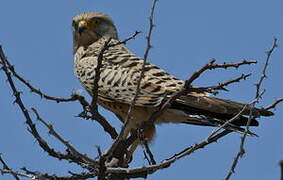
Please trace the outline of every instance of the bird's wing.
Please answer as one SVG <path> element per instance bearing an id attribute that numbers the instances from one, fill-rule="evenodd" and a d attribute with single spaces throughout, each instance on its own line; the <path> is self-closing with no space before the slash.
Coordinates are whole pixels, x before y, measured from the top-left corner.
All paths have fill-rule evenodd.
<path id="1" fill-rule="evenodd" d="M 143 59 L 137 56 L 121 45 L 118 45 L 109 47 L 104 53 L 103 56 L 103 66 L 101 70 L 99 85 L 99 93 L 98 95 L 102 98 L 107 99 L 111 101 L 115 101 L 130 104 L 135 94 L 143 63 Z M 184 82 L 167 73 L 160 68 L 150 63 L 146 63 L 144 70 L 144 76 L 140 84 L 140 91 L 137 97 L 136 104 L 134 105 L 141 106 L 147 106 L 154 107 L 158 106 L 166 95 L 171 94 L 179 90 L 183 87 Z M 99 52 L 98 48 L 93 48 L 93 51 L 89 51 L 85 56 L 89 58 L 96 58 Z M 117 43 L 114 39 L 110 43 Z"/>
<path id="2" fill-rule="evenodd" d="M 130 104 L 135 94 L 137 85 L 141 72 L 143 61 L 143 59 L 137 56 L 121 45 L 113 46 L 106 50 L 103 55 L 104 59 L 104 65 L 101 72 L 99 84 L 99 96 L 105 100 L 114 101 Z M 184 86 L 184 82 L 167 73 L 160 68 L 147 62 L 144 69 L 144 77 L 141 82 L 140 87 L 140 91 L 137 97 L 135 106 L 155 107 L 161 104 L 165 96 L 167 99 L 175 92 L 179 91 Z M 240 112 L 245 107 L 243 114 L 249 115 L 250 111 L 250 107 L 242 103 L 232 101 L 208 96 L 206 94 L 193 92 L 181 97 L 176 100 L 176 104 L 182 104 L 183 107 L 200 110 L 213 113 L 234 115 Z M 254 114 L 258 116 L 259 115 L 268 116 L 273 114 L 268 111 L 258 109 L 254 109 Z"/>
<path id="3" fill-rule="evenodd" d="M 247 104 L 242 103 L 229 100 L 225 99 L 218 98 L 210 96 L 198 96 L 187 94 L 189 95 L 183 96 L 182 96 L 176 100 L 176 103 L 178 103 L 186 106 L 189 107 L 213 113 L 216 113 L 220 115 L 222 114 L 231 115 L 237 115 L 240 111 L 242 115 L 249 115 L 251 110 L 251 107 Z M 253 111 L 254 116 L 269 116 L 273 115 L 273 113 L 269 111 L 262 109 L 254 108 Z"/>

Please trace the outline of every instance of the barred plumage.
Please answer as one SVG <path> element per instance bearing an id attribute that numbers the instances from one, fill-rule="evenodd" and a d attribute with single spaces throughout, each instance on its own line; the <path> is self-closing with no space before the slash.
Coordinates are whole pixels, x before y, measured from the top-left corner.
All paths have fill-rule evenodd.
<path id="1" fill-rule="evenodd" d="M 98 97 L 98 103 L 109 110 L 113 112 L 124 122 L 130 104 L 135 93 L 142 66 L 143 60 L 131 52 L 121 44 L 117 45 L 111 46 L 104 52 L 99 82 Z M 97 57 L 105 41 L 109 38 L 111 38 L 110 44 L 115 44 L 119 43 L 116 28 L 112 20 L 106 15 L 96 12 L 82 13 L 73 18 L 74 51 L 75 55 L 74 65 L 75 73 L 86 90 L 92 95 L 95 75 L 95 69 L 97 65 Z M 167 122 L 191 124 L 209 126 L 220 126 L 239 112 L 245 105 L 245 104 L 219 98 L 211 97 L 203 93 L 190 93 L 177 99 L 163 115 L 159 117 L 156 123 L 163 123 Z M 142 122 L 147 120 L 164 99 L 169 97 L 175 92 L 179 91 L 184 85 L 183 81 L 167 73 L 158 67 L 150 63 L 146 63 L 144 71 L 144 77 L 141 82 L 141 88 L 133 112 L 133 119 L 129 125 L 128 132 L 132 129 L 137 128 Z M 238 119 L 225 128 L 238 131 L 244 131 L 239 126 L 245 125 L 247 121 L 247 116 L 250 112 L 249 106 Z M 268 111 L 254 108 L 253 110 L 257 116 L 267 116 L 274 114 Z M 251 125 L 258 125 L 257 121 L 253 119 Z M 151 136 L 146 138 L 152 139 L 153 131 L 149 136 Z M 154 130 L 154 127 L 149 130 Z"/>
<path id="2" fill-rule="evenodd" d="M 141 59 L 121 45 L 114 46 L 110 46 L 103 54 L 103 66 L 101 67 L 101 71 L 99 83 L 99 91 L 98 95 L 102 97 L 112 99 L 115 97 L 115 101 L 126 103 L 130 103 L 134 95 L 142 67 L 143 59 Z M 146 63 L 144 72 L 145 76 L 142 80 L 141 85 L 141 89 L 136 102 L 136 106 L 158 106 L 166 94 L 180 90 L 184 84 L 184 82 L 167 73 L 163 70 L 152 64 Z M 97 57 L 101 47 L 107 39 L 101 38 L 96 42 L 89 46 L 87 50 L 79 49 L 77 53 L 80 55 L 75 57 L 75 70 L 78 77 L 89 93 L 92 93 L 93 84 L 95 75 L 94 69 L 96 68 Z M 109 45 L 118 43 L 118 40 L 112 39 Z"/>

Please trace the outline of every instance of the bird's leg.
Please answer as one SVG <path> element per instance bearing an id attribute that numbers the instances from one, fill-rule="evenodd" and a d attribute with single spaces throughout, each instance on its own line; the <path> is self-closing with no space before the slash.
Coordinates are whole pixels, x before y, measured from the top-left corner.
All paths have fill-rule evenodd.
<path id="1" fill-rule="evenodd" d="M 132 145 L 131 145 L 129 150 L 126 152 L 126 156 L 124 160 L 124 164 L 127 164 L 131 162 L 132 160 L 133 153 L 134 153 L 137 147 L 140 143 L 140 141 L 139 140 L 135 140 Z"/>
<path id="2" fill-rule="evenodd" d="M 130 147 L 128 151 L 126 152 L 126 156 L 124 160 L 124 164 L 127 164 L 131 162 L 132 160 L 133 153 L 134 153 L 138 145 L 142 144 L 143 140 L 150 141 L 151 141 L 154 136 L 155 132 L 155 128 L 154 124 L 149 123 L 141 129 L 137 129 L 137 131 L 133 132 L 131 137 L 136 137 L 134 136 L 138 137 L 132 141 L 129 137 L 128 141 L 131 142 L 132 142 Z"/>

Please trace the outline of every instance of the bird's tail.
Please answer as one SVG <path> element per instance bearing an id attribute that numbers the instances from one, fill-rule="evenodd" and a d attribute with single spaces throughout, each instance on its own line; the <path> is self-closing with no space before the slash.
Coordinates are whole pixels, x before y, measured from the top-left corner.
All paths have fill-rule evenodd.
<path id="1" fill-rule="evenodd" d="M 213 118 L 209 118 L 205 117 L 201 116 L 203 117 L 199 117 L 189 118 L 185 119 L 182 123 L 187 124 L 199 125 L 203 126 L 207 126 L 220 127 L 224 129 L 240 133 L 244 134 L 246 131 L 246 129 L 236 125 L 232 123 L 224 122 L 221 120 Z M 247 133 L 249 135 L 253 136 L 257 136 L 256 134 L 248 130 Z"/>

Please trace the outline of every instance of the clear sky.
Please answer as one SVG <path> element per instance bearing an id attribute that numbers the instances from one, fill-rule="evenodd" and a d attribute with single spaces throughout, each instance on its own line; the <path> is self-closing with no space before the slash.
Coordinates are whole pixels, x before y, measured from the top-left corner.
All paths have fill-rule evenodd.
<path id="1" fill-rule="evenodd" d="M 190 74 L 213 58 L 217 58 L 221 62 L 239 61 L 245 59 L 258 59 L 258 64 L 228 71 L 220 70 L 205 73 L 200 79 L 196 81 L 194 85 L 214 85 L 221 81 L 225 81 L 244 73 L 252 72 L 253 76 L 243 83 L 231 85 L 229 93 L 223 92 L 218 96 L 239 101 L 250 102 L 255 95 L 254 83 L 258 80 L 266 54 L 265 53 L 271 46 L 274 36 L 279 39 L 279 45 L 272 57 L 268 72 L 268 79 L 264 81 L 265 95 L 258 106 L 264 106 L 272 103 L 275 99 L 283 96 L 282 74 L 283 58 L 282 48 L 283 36 L 282 12 L 283 0 L 245 0 L 229 1 L 225 0 L 207 1 L 202 0 L 182 1 L 168 1 L 160 0 L 157 5 L 155 19 L 156 27 L 153 34 L 153 48 L 150 52 L 149 60 L 181 79 L 186 79 Z M 148 29 L 148 19 L 151 1 L 116 0 L 94 0 L 42 1 L 32 0 L 26 1 L 2 0 L 0 8 L 0 41 L 8 58 L 15 66 L 16 70 L 34 85 L 49 95 L 64 97 L 69 97 L 73 89 L 83 88 L 73 74 L 73 67 L 71 21 L 72 17 L 78 13 L 89 11 L 99 11 L 110 15 L 116 23 L 121 39 L 128 37 L 136 30 L 144 32 L 126 46 L 140 56 L 142 56 L 145 49 L 145 35 Z M 0 71 L 0 108 L 1 118 L 0 135 L 1 139 L 0 152 L 12 168 L 18 169 L 24 166 L 33 170 L 66 175 L 69 170 L 80 172 L 79 168 L 75 165 L 49 157 L 38 145 L 26 129 L 25 120 L 17 105 L 12 104 L 14 99 L 6 81 L 6 77 Z M 99 146 L 104 150 L 111 144 L 111 140 L 97 123 L 73 117 L 83 110 L 77 102 L 59 104 L 42 99 L 32 93 L 20 83 L 16 84 L 23 93 L 23 99 L 28 108 L 35 107 L 46 121 L 52 122 L 61 135 L 81 151 L 93 157 L 97 155 L 95 145 Z M 283 149 L 282 132 L 283 122 L 282 115 L 283 105 L 277 107 L 275 116 L 271 118 L 262 118 L 260 126 L 253 129 L 260 137 L 247 139 L 246 154 L 240 162 L 235 174 L 231 179 L 235 180 L 252 179 L 279 179 L 279 160 L 283 159 Z M 153 180 L 190 179 L 211 180 L 222 179 L 226 174 L 239 147 L 240 134 L 234 133 L 194 153 L 190 156 L 177 161 L 171 168 L 160 171 L 147 178 Z M 157 134 L 151 148 L 158 162 L 184 148 L 202 140 L 211 132 L 213 128 L 166 124 L 157 127 Z M 47 130 L 37 121 L 38 128 L 51 145 L 63 151 L 63 146 L 56 140 L 47 134 Z M 101 110 L 104 115 L 118 130 L 121 126 L 120 122 L 111 113 Z M 136 162 L 131 165 L 139 166 L 147 164 L 140 149 L 135 155 Z M 12 179 L 9 175 L 0 179 Z M 86 92 L 82 93 L 90 99 Z"/>

